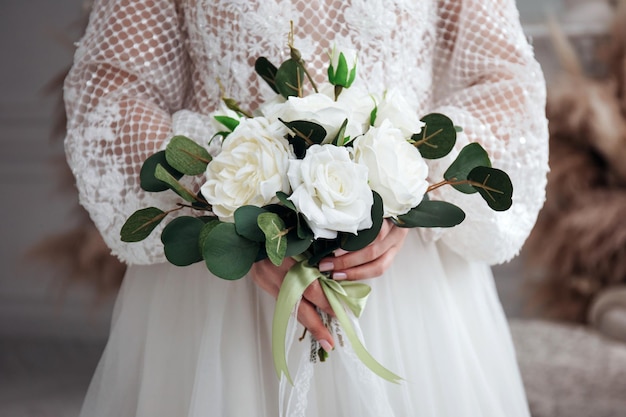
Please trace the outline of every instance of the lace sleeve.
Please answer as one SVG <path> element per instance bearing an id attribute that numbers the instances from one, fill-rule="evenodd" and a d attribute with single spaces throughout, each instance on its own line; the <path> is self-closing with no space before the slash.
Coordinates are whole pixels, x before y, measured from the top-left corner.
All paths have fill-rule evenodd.
<path id="1" fill-rule="evenodd" d="M 139 186 L 139 170 L 144 159 L 162 147 L 163 141 L 175 133 L 184 133 L 206 124 L 201 115 L 179 110 L 184 104 L 189 75 L 188 59 L 184 46 L 185 40 L 174 2 L 162 0 L 127 0 L 109 1 L 104 0 L 95 2 L 86 33 L 79 43 L 73 66 L 65 82 L 65 96 L 68 119 L 68 131 L 65 143 L 68 162 L 75 176 L 81 204 L 85 207 L 112 252 L 127 263 L 154 263 L 164 261 L 158 231 L 141 243 L 126 244 L 120 241 L 120 230 L 127 217 L 137 209 L 152 206 L 163 208 L 174 207 L 175 195 L 168 192 L 149 195 L 142 192 Z"/>
<path id="2" fill-rule="evenodd" d="M 441 238 L 448 246 L 470 259 L 480 260 L 492 264 L 505 262 L 517 254 L 531 230 L 545 198 L 546 175 L 548 170 L 547 125 L 545 114 L 545 84 L 541 70 L 523 33 L 514 1 L 440 1 L 440 22 L 435 59 L 434 96 L 435 110 L 450 116 L 464 131 L 459 137 L 457 148 L 448 158 L 432 166 L 433 178 L 442 178 L 443 173 L 460 148 L 470 142 L 479 142 L 489 153 L 494 167 L 505 170 L 511 177 L 514 187 L 513 207 L 505 212 L 492 212 L 478 195 L 464 195 L 448 187 L 440 188 L 440 197 L 462 207 L 467 214 L 467 219 L 460 226 L 442 231 Z"/>

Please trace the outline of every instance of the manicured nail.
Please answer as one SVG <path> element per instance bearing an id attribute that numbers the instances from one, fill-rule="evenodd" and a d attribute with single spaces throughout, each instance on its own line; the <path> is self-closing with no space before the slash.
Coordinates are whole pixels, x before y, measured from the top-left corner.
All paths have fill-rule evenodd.
<path id="1" fill-rule="evenodd" d="M 334 268 L 334 264 L 331 262 L 322 262 L 321 264 L 320 262 L 319 268 L 320 272 L 325 272 L 332 271 Z"/>
<path id="2" fill-rule="evenodd" d="M 350 252 L 347 251 L 342 249 L 338 249 L 334 251 L 334 254 L 336 257 L 344 255 Z"/>
<path id="3" fill-rule="evenodd" d="M 347 279 L 347 275 L 345 273 L 341 272 L 336 272 L 332 274 L 332 277 L 333 279 L 338 281 Z"/>
<path id="4" fill-rule="evenodd" d="M 323 349 L 327 352 L 330 353 L 333 349 L 330 343 L 326 340 L 322 340 L 324 339 L 318 341 L 318 342 Z"/>

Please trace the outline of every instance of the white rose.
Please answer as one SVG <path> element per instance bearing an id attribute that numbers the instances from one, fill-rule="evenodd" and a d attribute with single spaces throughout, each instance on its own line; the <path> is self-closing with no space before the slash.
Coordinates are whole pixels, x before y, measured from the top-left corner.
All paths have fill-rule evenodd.
<path id="1" fill-rule="evenodd" d="M 395 127 L 401 130 L 407 139 L 413 134 L 419 133 L 424 125 L 417 115 L 415 107 L 409 104 L 403 96 L 397 89 L 393 89 L 386 92 L 383 99 L 379 102 L 374 126 L 379 127 L 385 120 L 389 120 Z"/>
<path id="2" fill-rule="evenodd" d="M 288 194 L 290 190 L 287 174 L 289 159 L 294 157 L 288 142 L 284 137 L 287 129 L 280 123 L 271 123 L 265 118 L 258 117 L 250 119 L 243 119 L 234 131 L 225 139 L 221 153 L 208 164 L 206 172 L 206 181 L 201 188 L 201 193 L 213 207 L 213 212 L 223 221 L 232 222 L 235 209 L 245 205 L 261 206 L 278 202 L 276 194 L 279 190 Z"/>
<path id="3" fill-rule="evenodd" d="M 322 238 L 331 239 L 336 237 L 338 232 L 348 232 L 356 234 L 358 230 L 366 229 L 372 227 L 371 208 L 373 201 L 372 191 L 367 184 L 367 168 L 352 161 L 347 148 L 331 145 L 313 145 L 307 151 L 305 158 L 301 160 L 291 160 L 288 175 L 293 191 L 289 198 L 306 219 L 316 238 Z"/>
<path id="4" fill-rule="evenodd" d="M 355 136 L 363 133 L 363 129 L 360 122 L 350 122 L 350 111 L 345 106 L 322 93 L 314 93 L 301 98 L 293 96 L 289 97 L 285 103 L 266 107 L 264 111 L 269 120 L 276 120 L 280 119 L 286 122 L 301 120 L 312 122 L 324 127 L 327 133 L 324 143 L 328 143 L 334 139 L 344 121 L 348 119 L 349 123 L 345 134 Z"/>
<path id="5" fill-rule="evenodd" d="M 379 128 L 373 127 L 364 135 L 356 139 L 354 145 L 355 161 L 368 167 L 369 173 L 369 186 L 382 197 L 384 204 L 384 217 L 395 217 L 406 213 L 421 202 L 428 186 L 427 178 L 428 174 L 428 166 L 417 149 L 406 140 L 402 131 L 395 127 L 386 119 Z"/>
<path id="6" fill-rule="evenodd" d="M 343 89 L 336 102 L 342 108 L 346 110 L 348 114 L 349 122 L 345 134 L 353 139 L 369 129 L 371 113 L 376 104 L 374 98 L 363 88 L 356 84 L 349 88 Z M 320 87 L 320 92 L 326 95 L 330 98 L 334 98 L 334 86 L 329 84 L 325 84 Z"/>

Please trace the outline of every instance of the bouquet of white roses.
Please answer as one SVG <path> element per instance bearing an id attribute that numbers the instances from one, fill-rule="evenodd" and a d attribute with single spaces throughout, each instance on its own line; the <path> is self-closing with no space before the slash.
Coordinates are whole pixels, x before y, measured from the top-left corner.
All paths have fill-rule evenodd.
<path id="1" fill-rule="evenodd" d="M 464 221 L 465 212 L 450 203 L 428 199 L 428 192 L 447 184 L 464 193 L 478 192 L 493 210 L 506 210 L 511 206 L 512 186 L 507 174 L 492 167 L 486 152 L 478 143 L 472 143 L 463 148 L 438 183 L 429 184 L 427 159 L 441 158 L 452 150 L 459 129 L 443 114 L 430 114 L 419 119 L 398 91 L 388 91 L 380 97 L 351 86 L 356 74 L 356 52 L 333 48 L 328 73 L 330 82 L 318 87 L 309 75 L 300 54 L 290 41 L 291 57 L 277 67 L 264 58 L 256 60 L 255 69 L 277 94 L 277 98 L 262 104 L 253 115 L 245 111 L 232 99 L 223 99 L 227 107 L 213 115 L 223 128 L 210 140 L 222 140 L 220 153 L 212 158 L 206 149 L 190 139 L 180 136 L 173 137 L 164 149 L 146 160 L 141 171 L 141 187 L 150 192 L 173 190 L 185 201 L 167 212 L 151 206 L 131 214 L 120 233 L 123 241 L 132 242 L 144 240 L 169 213 L 188 208 L 193 215 L 176 217 L 164 227 L 161 237 L 166 257 L 171 263 L 181 266 L 203 261 L 212 273 L 223 279 L 235 280 L 245 276 L 255 262 L 268 258 L 279 266 L 287 256 L 299 261 L 286 276 L 278 297 L 273 326 L 273 352 L 277 373 L 290 379 L 285 356 L 285 338 L 291 313 L 308 285 L 318 279 L 356 355 L 371 369 L 387 380 L 396 381 L 400 378 L 377 363 L 364 348 L 351 325 L 347 310 L 359 317 L 370 289 L 363 283 L 334 281 L 316 268 L 319 261 L 340 248 L 352 252 L 368 246 L 378 235 L 384 219 L 388 218 L 400 227 L 452 227 Z M 199 190 L 189 190 L 180 180 L 183 175 L 204 176 L 204 183 Z M 320 359 L 326 353 L 319 349 Z"/>

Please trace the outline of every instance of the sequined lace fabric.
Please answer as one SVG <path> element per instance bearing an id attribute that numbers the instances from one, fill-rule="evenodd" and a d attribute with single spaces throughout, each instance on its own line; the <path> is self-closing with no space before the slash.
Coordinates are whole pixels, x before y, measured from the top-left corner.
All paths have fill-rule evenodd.
<path id="1" fill-rule="evenodd" d="M 255 58 L 265 56 L 277 64 L 288 55 L 287 36 L 292 20 L 295 28 L 295 42 L 318 82 L 324 81 L 329 49 L 334 42 L 350 45 L 359 51 L 358 83 L 376 94 L 390 87 L 401 88 L 419 116 L 435 111 L 449 115 L 463 130 L 456 149 L 447 159 L 431 165 L 431 179 L 438 180 L 462 145 L 478 140 L 492 156 L 493 166 L 509 172 L 515 188 L 513 208 L 503 213 L 493 213 L 478 196 L 461 194 L 449 188 L 440 189 L 438 197 L 463 207 L 468 219 L 457 228 L 427 233 L 431 239 L 438 239 L 468 259 L 494 263 L 506 261 L 518 253 L 543 203 L 547 168 L 547 125 L 544 112 L 545 88 L 542 72 L 522 31 L 513 1 L 497 0 L 386 1 L 236 0 L 225 1 L 97 0 L 86 32 L 78 45 L 73 68 L 66 80 L 65 93 L 68 116 L 67 154 L 77 182 L 81 203 L 86 207 L 113 253 L 130 264 L 150 264 L 164 261 L 158 230 L 142 243 L 121 243 L 118 233 L 127 217 L 139 208 L 154 206 L 165 209 L 176 206 L 177 197 L 172 193 L 146 194 L 139 188 L 139 170 L 144 159 L 161 148 L 172 134 L 184 134 L 205 145 L 215 131 L 208 115 L 219 105 L 221 94 L 217 81 L 219 77 L 227 95 L 251 109 L 274 93 L 253 72 Z"/>

